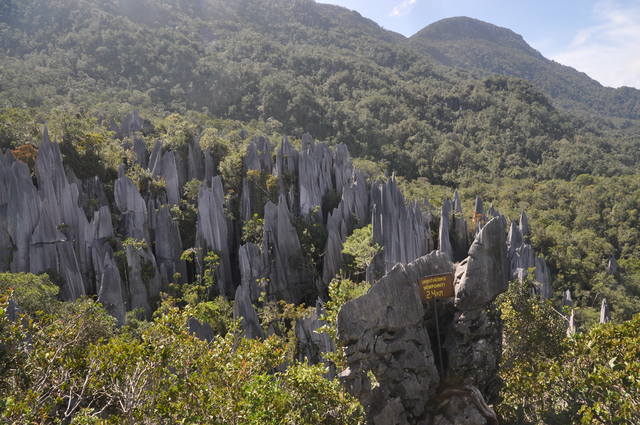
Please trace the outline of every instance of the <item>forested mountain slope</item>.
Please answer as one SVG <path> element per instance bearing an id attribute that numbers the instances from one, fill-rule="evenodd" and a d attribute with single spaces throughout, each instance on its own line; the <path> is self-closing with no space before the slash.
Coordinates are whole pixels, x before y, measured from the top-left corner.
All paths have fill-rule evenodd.
<path id="1" fill-rule="evenodd" d="M 452 184 L 482 175 L 485 180 L 494 176 L 571 178 L 583 173 L 611 175 L 631 172 L 638 160 L 637 140 L 620 134 L 608 120 L 582 121 L 556 109 L 544 95 L 524 81 L 506 78 L 470 79 L 466 74 L 443 67 L 413 49 L 402 36 L 390 32 L 346 9 L 302 0 L 263 1 L 249 0 L 239 2 L 155 0 L 132 2 L 120 0 L 36 0 L 28 2 L 13 0 L 4 3 L 0 23 L 1 39 L 0 78 L 3 106 L 34 108 L 41 123 L 50 111 L 68 104 L 106 120 L 122 118 L 124 104 L 154 113 L 197 111 L 219 117 L 243 120 L 268 120 L 288 134 L 299 135 L 307 131 L 320 139 L 346 143 L 354 155 L 380 160 L 407 177 L 426 176 L 434 182 Z"/>
<path id="2" fill-rule="evenodd" d="M 409 39 L 411 45 L 442 64 L 467 70 L 477 76 L 502 75 L 517 77 L 531 82 L 534 86 L 548 95 L 561 106 L 567 109 L 606 116 L 638 120 L 640 116 L 640 90 L 629 87 L 623 87 L 616 89 L 605 87 L 585 74 L 572 68 L 547 59 L 525 42 L 521 36 L 508 29 L 467 17 L 455 17 L 441 20 L 427 26 Z"/>

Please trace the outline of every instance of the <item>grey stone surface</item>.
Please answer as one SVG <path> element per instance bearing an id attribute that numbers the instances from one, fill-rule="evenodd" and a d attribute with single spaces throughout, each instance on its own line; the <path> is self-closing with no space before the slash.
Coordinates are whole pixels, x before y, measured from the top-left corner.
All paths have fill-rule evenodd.
<path id="1" fill-rule="evenodd" d="M 123 233 L 132 238 L 136 239 L 149 241 L 148 216 L 147 207 L 145 202 L 134 183 L 124 173 L 124 169 L 121 169 L 119 176 L 114 185 L 114 192 L 115 204 L 122 216 L 121 221 L 123 228 Z"/>
<path id="2" fill-rule="evenodd" d="M 486 306 L 499 294 L 505 291 L 509 275 L 504 227 L 502 221 L 498 218 L 493 218 L 480 230 L 469 251 L 469 258 L 459 265 L 457 273 L 461 273 L 461 279 L 456 283 L 455 292 L 455 307 L 462 311 L 474 310 Z"/>
<path id="3" fill-rule="evenodd" d="M 198 202 L 197 245 L 202 249 L 202 255 L 206 255 L 207 251 L 212 251 L 220 255 L 220 263 L 215 273 L 216 286 L 220 294 L 232 298 L 235 292 L 235 287 L 232 281 L 231 261 L 230 257 L 231 249 L 231 241 L 229 233 L 229 223 L 224 211 L 224 195 L 222 183 L 220 177 L 216 176 L 212 180 L 210 189 L 203 184 L 199 189 Z"/>
<path id="4" fill-rule="evenodd" d="M 607 323 L 611 321 L 611 314 L 609 306 L 607 301 L 606 298 L 603 298 L 601 305 L 599 321 L 600 324 L 604 324 Z"/>
<path id="5" fill-rule="evenodd" d="M 160 278 L 163 286 L 171 282 L 182 283 L 186 277 L 187 272 L 185 263 L 179 259 L 183 251 L 182 246 L 182 242 L 177 222 L 172 219 L 169 205 L 162 205 L 158 211 L 154 228 L 154 251 L 160 275 Z M 172 278 L 177 272 L 182 277 L 176 281 Z"/>
<path id="6" fill-rule="evenodd" d="M 429 226 L 416 203 L 407 204 L 393 177 L 386 182 L 374 185 L 371 190 L 373 242 L 378 244 L 382 249 L 373 262 L 372 267 L 375 271 L 373 275 L 381 275 L 389 271 L 398 263 L 408 263 L 432 250 Z"/>
<path id="7" fill-rule="evenodd" d="M 453 261 L 460 261 L 467 257 L 469 246 L 467 223 L 465 219 L 457 190 L 454 194 L 452 225 L 451 230 L 450 240 L 452 248 L 452 257 Z"/>
<path id="8" fill-rule="evenodd" d="M 251 299 L 251 289 L 246 285 L 240 285 L 236 290 L 233 310 L 235 319 L 243 319 L 241 324 L 245 334 L 249 338 L 264 338 L 264 333 L 260 325 L 260 322 Z"/>
<path id="9" fill-rule="evenodd" d="M 299 171 L 298 178 L 300 207 L 300 214 L 305 217 L 322 207 L 324 197 L 334 188 L 333 181 L 333 154 L 326 144 L 322 143 L 314 143 L 308 137 L 303 140 L 303 145 L 299 157 Z M 314 215 L 318 216 L 318 212 Z"/>
<path id="10" fill-rule="evenodd" d="M 571 292 L 568 288 L 564 293 L 563 296 L 562 305 L 565 306 L 569 307 L 573 307 L 573 301 L 572 297 Z"/>
<path id="11" fill-rule="evenodd" d="M 148 149 L 146 144 L 142 138 L 136 138 L 133 143 L 133 150 L 135 154 L 135 161 L 140 164 L 140 167 L 147 168 L 149 161 L 149 154 Z"/>
<path id="12" fill-rule="evenodd" d="M 452 264 L 445 254 L 435 252 L 406 265 L 398 264 L 378 282 L 372 286 L 368 293 L 343 305 L 338 316 L 338 334 L 345 351 L 349 369 L 339 375 L 350 392 L 362 402 L 371 421 L 377 418 L 378 423 L 394 423 L 386 420 L 401 420 L 405 423 L 416 423 L 425 417 L 427 401 L 434 395 L 440 379 L 435 365 L 429 337 L 423 323 L 424 311 L 417 282 L 420 277 L 452 270 Z M 374 375 L 379 385 L 372 388 L 368 372 Z M 403 409 L 396 408 L 399 401 Z"/>
<path id="13" fill-rule="evenodd" d="M 102 263 L 102 270 L 100 274 L 100 280 L 98 294 L 98 300 L 104 305 L 106 310 L 115 317 L 120 325 L 124 324 L 125 318 L 125 305 L 122 291 L 123 285 L 119 271 L 110 253 L 106 253 Z"/>
<path id="14" fill-rule="evenodd" d="M 189 332 L 198 338 L 204 341 L 212 341 L 215 336 L 213 329 L 208 323 L 204 323 L 194 317 L 190 317 L 187 322 L 187 325 Z"/>
<path id="15" fill-rule="evenodd" d="M 616 274 L 618 270 L 618 266 L 616 258 L 612 255 L 609 259 L 607 266 L 606 272 L 611 275 L 615 275 Z"/>
<path id="16" fill-rule="evenodd" d="M 268 267 L 269 280 L 267 290 L 269 296 L 274 299 L 280 299 L 295 303 L 316 299 L 317 291 L 310 271 L 305 267 L 306 263 L 296 230 L 292 223 L 292 217 L 285 198 L 282 194 L 277 206 L 270 202 L 266 203 L 265 210 L 263 246 L 262 250 Z"/>
<path id="17" fill-rule="evenodd" d="M 319 299 L 316 303 L 316 307 L 310 317 L 297 320 L 295 330 L 297 342 L 297 357 L 299 361 L 306 361 L 312 364 L 317 364 L 323 362 L 330 368 L 329 378 L 335 377 L 335 369 L 331 363 L 324 361 L 323 354 L 335 351 L 335 345 L 329 336 L 325 333 L 316 332 L 318 329 L 326 325 L 326 321 L 320 320 L 324 313 L 324 306 Z"/>
<path id="18" fill-rule="evenodd" d="M 439 241 L 438 250 L 443 253 L 447 254 L 449 258 L 453 259 L 453 248 L 451 244 L 450 231 L 451 224 L 450 220 L 451 214 L 451 204 L 449 199 L 445 199 L 441 208 L 439 231 Z"/>

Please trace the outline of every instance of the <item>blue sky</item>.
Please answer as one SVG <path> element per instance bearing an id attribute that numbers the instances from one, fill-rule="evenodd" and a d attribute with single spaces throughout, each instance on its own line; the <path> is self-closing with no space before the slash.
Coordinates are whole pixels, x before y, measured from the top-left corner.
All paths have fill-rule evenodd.
<path id="1" fill-rule="evenodd" d="M 509 28 L 523 36 L 526 41 L 548 58 L 573 67 L 608 86 L 617 87 L 624 85 L 640 88 L 640 0 L 472 0 L 316 0 L 317 2 L 336 4 L 358 11 L 362 15 L 373 20 L 385 28 L 410 36 L 425 26 L 440 19 L 455 16 L 468 16 Z"/>

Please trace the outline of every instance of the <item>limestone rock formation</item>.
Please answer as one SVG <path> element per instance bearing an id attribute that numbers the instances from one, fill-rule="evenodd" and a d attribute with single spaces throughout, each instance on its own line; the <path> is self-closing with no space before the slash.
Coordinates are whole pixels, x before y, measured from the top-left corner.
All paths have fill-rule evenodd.
<path id="1" fill-rule="evenodd" d="M 607 267 L 606 272 L 611 275 L 615 275 L 617 273 L 618 267 L 617 261 L 615 257 L 612 255 L 609 259 Z"/>
<path id="2" fill-rule="evenodd" d="M 571 292 L 568 288 L 563 295 L 562 305 L 565 306 L 571 307 L 573 306 L 573 302 L 571 294 Z"/>
<path id="3" fill-rule="evenodd" d="M 371 192 L 373 235 L 373 242 L 381 246 L 382 250 L 375 258 L 371 268 L 375 271 L 374 275 L 380 275 L 389 271 L 398 263 L 408 263 L 425 254 L 433 249 L 430 234 L 430 227 L 416 202 L 408 206 L 393 176 L 387 182 L 378 184 L 372 187 Z"/>
<path id="4" fill-rule="evenodd" d="M 424 311 L 417 282 L 420 277 L 453 270 L 449 257 L 442 253 L 431 253 L 408 265 L 398 264 L 364 295 L 345 304 L 338 314 L 338 335 L 344 347 L 349 369 L 339 375 L 349 390 L 362 402 L 372 423 L 389 424 L 402 424 L 417 423 L 426 417 L 426 403 L 435 393 L 440 379 L 435 364 L 429 336 L 423 324 Z M 368 372 L 374 375 L 379 385 L 372 387 Z"/>
<path id="5" fill-rule="evenodd" d="M 462 311 L 474 310 L 486 306 L 498 295 L 506 290 L 509 274 L 506 246 L 505 233 L 502 221 L 498 218 L 493 218 L 480 230 L 469 251 L 469 257 L 459 265 L 456 274 L 461 274 L 461 277 L 455 288 L 455 307 Z"/>
<path id="6" fill-rule="evenodd" d="M 607 302 L 606 298 L 603 298 L 601 305 L 599 321 L 600 324 L 604 324 L 610 322 L 611 320 L 611 314 L 609 306 Z"/>
<path id="7" fill-rule="evenodd" d="M 243 284 L 236 289 L 233 311 L 234 317 L 236 319 L 242 319 L 242 327 L 247 338 L 260 338 L 264 337 L 264 332 L 260 326 L 260 322 L 254 307 L 252 303 L 250 289 L 248 286 Z"/>
<path id="8" fill-rule="evenodd" d="M 211 250 L 220 256 L 220 263 L 215 273 L 216 285 L 220 294 L 232 298 L 235 292 L 235 288 L 232 281 L 231 258 L 231 241 L 229 233 L 229 223 L 224 211 L 224 195 L 222 183 L 220 177 L 216 176 L 212 180 L 210 188 L 203 185 L 199 189 L 198 202 L 197 244 L 201 249 L 201 255 L 205 255 Z"/>
<path id="9" fill-rule="evenodd" d="M 317 291 L 310 271 L 305 267 L 306 263 L 296 230 L 292 223 L 292 217 L 285 198 L 282 194 L 277 206 L 270 202 L 266 204 L 265 209 L 263 246 L 262 250 L 268 267 L 268 295 L 274 299 L 281 299 L 293 303 L 299 303 L 305 300 L 314 299 Z"/>
<path id="10" fill-rule="evenodd" d="M 320 319 L 324 313 L 324 306 L 319 299 L 316 303 L 316 307 L 310 317 L 299 319 L 296 323 L 295 331 L 297 342 L 297 356 L 299 361 L 307 361 L 311 364 L 317 364 L 323 361 L 322 353 L 327 353 L 335 351 L 335 345 L 328 334 L 316 332 L 316 331 L 327 323 Z M 327 366 L 331 369 L 329 374 L 331 379 L 335 375 L 335 371 L 331 363 L 327 362 Z"/>
<path id="11" fill-rule="evenodd" d="M 443 253 L 447 254 L 449 258 L 453 259 L 453 249 L 451 243 L 450 234 L 449 230 L 451 226 L 450 222 L 451 212 L 451 204 L 449 199 L 445 199 L 441 208 L 440 220 L 439 233 L 439 241 L 438 250 Z"/>
<path id="12" fill-rule="evenodd" d="M 298 176 L 300 207 L 300 214 L 305 217 L 322 207 L 324 197 L 334 188 L 333 181 L 334 168 L 333 165 L 333 156 L 327 145 L 323 143 L 314 143 L 309 136 L 303 138 L 303 145 L 299 157 L 299 172 Z M 318 212 L 314 215 L 318 216 Z"/>
<path id="13" fill-rule="evenodd" d="M 460 261 L 466 258 L 469 247 L 467 223 L 464 217 L 462 206 L 459 196 L 458 191 L 455 191 L 454 195 L 453 210 L 453 219 L 451 229 L 452 261 Z"/>

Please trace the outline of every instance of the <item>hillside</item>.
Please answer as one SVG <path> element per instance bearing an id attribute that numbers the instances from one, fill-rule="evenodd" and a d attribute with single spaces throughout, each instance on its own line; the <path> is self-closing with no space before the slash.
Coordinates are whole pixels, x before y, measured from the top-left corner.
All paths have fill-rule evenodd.
<path id="1" fill-rule="evenodd" d="M 410 45 L 442 64 L 466 70 L 477 76 L 502 75 L 525 79 L 549 96 L 561 107 L 579 112 L 635 120 L 640 119 L 640 90 L 628 87 L 624 87 L 616 89 L 605 87 L 585 74 L 572 68 L 547 59 L 525 42 L 521 36 L 508 29 L 467 17 L 455 17 L 441 20 L 431 24 L 409 38 Z"/>
<path id="2" fill-rule="evenodd" d="M 638 159 L 636 141 L 618 132 L 608 120 L 582 121 L 555 108 L 543 94 L 522 80 L 503 78 L 471 79 L 465 74 L 439 65 L 405 44 L 405 39 L 346 9 L 304 1 L 285 0 L 268 3 L 252 0 L 242 2 L 155 0 L 135 4 L 121 0 L 67 0 L 23 2 L 13 0 L 5 4 L 2 23 L 0 82 L 3 107 L 33 108 L 42 124 L 54 110 L 76 111 L 115 123 L 133 108 L 158 116 L 170 112 L 197 112 L 228 119 L 269 121 L 287 134 L 299 136 L 306 131 L 320 139 L 347 144 L 354 155 L 384 162 L 388 169 L 409 177 L 425 176 L 435 182 L 453 185 L 473 176 L 513 176 L 571 178 L 583 173 L 616 174 L 631 172 Z M 578 143 L 557 144 L 564 139 Z M 571 165 L 559 169 L 557 162 Z"/>

